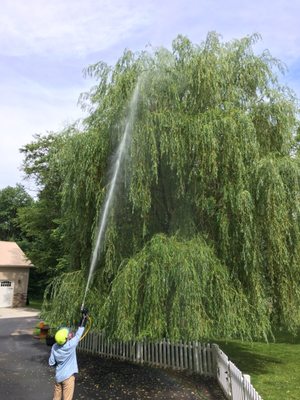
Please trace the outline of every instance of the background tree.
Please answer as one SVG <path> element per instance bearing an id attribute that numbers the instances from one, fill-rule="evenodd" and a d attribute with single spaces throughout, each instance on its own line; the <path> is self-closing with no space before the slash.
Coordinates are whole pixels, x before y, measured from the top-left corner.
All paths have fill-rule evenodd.
<path id="1" fill-rule="evenodd" d="M 57 147 L 62 146 L 68 132 L 62 132 L 59 134 L 50 133 L 46 135 L 36 135 L 34 141 L 20 149 L 24 156 L 23 168 L 26 175 L 34 180 L 38 191 L 38 195 L 34 203 L 20 210 L 18 216 L 19 225 L 26 236 L 28 241 L 27 254 L 36 268 L 31 273 L 29 288 L 29 297 L 38 297 L 42 296 L 46 286 L 54 276 L 58 275 L 63 271 L 67 269 L 69 264 L 64 253 L 63 242 L 60 236 L 61 214 L 60 175 L 54 171 L 54 166 L 50 171 L 49 160 L 51 155 L 54 157 Z"/>
<path id="2" fill-rule="evenodd" d="M 14 187 L 8 186 L 0 191 L 0 240 L 7 241 L 22 241 L 24 238 L 21 230 L 19 226 L 17 216 L 20 209 L 26 206 L 30 206 L 33 202 L 33 200 L 22 185 L 18 184 Z"/>

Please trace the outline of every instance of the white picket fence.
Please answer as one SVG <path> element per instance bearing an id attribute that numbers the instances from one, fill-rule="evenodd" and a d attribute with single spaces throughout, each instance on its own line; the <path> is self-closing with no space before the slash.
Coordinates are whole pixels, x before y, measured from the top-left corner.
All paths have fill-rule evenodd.
<path id="1" fill-rule="evenodd" d="M 261 396 L 258 394 L 250 382 L 250 375 L 245 375 L 230 361 L 225 353 L 218 346 L 214 344 L 213 346 L 214 352 L 214 356 L 216 360 L 216 378 L 226 397 L 231 400 L 262 400 Z"/>
<path id="2" fill-rule="evenodd" d="M 215 370 L 213 358 L 213 350 L 210 344 L 202 344 L 198 342 L 185 342 L 171 343 L 170 341 L 164 340 L 158 342 L 140 341 L 142 342 L 130 341 L 125 342 L 121 341 L 112 341 L 108 339 L 103 335 L 98 333 L 89 333 L 79 344 L 79 349 L 106 357 L 154 366 L 179 370 L 187 370 L 207 376 L 215 376 Z"/>
<path id="3" fill-rule="evenodd" d="M 165 340 L 155 342 L 145 341 L 113 341 L 107 338 L 101 333 L 90 332 L 79 344 L 78 349 L 105 357 L 163 368 L 169 368 L 177 370 L 186 370 L 197 374 L 216 378 L 218 383 L 223 391 L 226 398 L 230 400 L 262 400 L 261 396 L 259 395 L 251 384 L 249 375 L 245 375 L 231 362 L 223 351 L 215 344 L 205 344 L 195 341 L 187 342 L 181 341 L 176 343 Z"/>

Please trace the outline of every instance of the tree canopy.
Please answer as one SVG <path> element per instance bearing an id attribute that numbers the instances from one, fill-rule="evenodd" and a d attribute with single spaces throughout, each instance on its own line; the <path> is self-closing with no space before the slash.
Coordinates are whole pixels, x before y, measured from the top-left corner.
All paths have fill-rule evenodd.
<path id="1" fill-rule="evenodd" d="M 22 241 L 23 238 L 22 231 L 19 225 L 17 217 L 20 209 L 32 204 L 33 200 L 22 185 L 18 184 L 14 187 L 8 186 L 0 191 L 0 240 L 5 241 Z"/>
<path id="2" fill-rule="evenodd" d="M 255 35 L 225 43 L 214 33 L 210 33 L 202 44 L 196 45 L 180 35 L 175 39 L 171 50 L 162 48 L 134 54 L 127 49 L 113 68 L 100 61 L 85 71 L 98 81 L 90 92 L 82 95 L 81 100 L 89 113 L 82 130 L 72 128 L 67 136 L 63 133 L 58 136 L 58 144 L 49 153 L 48 174 L 44 191 L 54 176 L 59 197 L 59 240 L 66 262 L 64 274 L 57 276 L 47 290 L 43 313 L 51 322 L 62 323 L 62 317 L 74 318 L 81 303 L 100 212 L 109 183 L 111 161 L 125 128 L 131 97 L 138 80 L 140 84 L 138 102 L 128 153 L 125 159 L 93 285 L 87 296 L 87 302 L 95 318 L 95 327 L 106 330 L 110 335 L 122 338 L 159 337 L 194 339 L 204 337 L 266 337 L 274 326 L 283 326 L 293 331 L 300 325 L 299 177 L 297 101 L 292 92 L 280 84 L 278 75 L 285 68 L 266 51 L 256 55 L 254 46 L 259 37 Z"/>

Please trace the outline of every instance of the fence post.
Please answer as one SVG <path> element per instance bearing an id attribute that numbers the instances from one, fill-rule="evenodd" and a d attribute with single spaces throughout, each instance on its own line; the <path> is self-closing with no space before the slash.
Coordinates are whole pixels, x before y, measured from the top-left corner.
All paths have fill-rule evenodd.
<path id="1" fill-rule="evenodd" d="M 231 400 L 235 400 L 234 397 L 233 389 L 232 380 L 232 375 L 230 365 L 230 361 L 228 361 L 228 379 L 230 391 L 230 398 Z"/>

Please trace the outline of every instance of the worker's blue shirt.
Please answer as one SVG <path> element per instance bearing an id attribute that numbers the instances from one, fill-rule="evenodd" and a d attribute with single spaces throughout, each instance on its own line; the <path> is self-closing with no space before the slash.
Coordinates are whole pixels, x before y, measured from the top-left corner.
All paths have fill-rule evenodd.
<path id="1" fill-rule="evenodd" d="M 50 356 L 49 361 L 49 366 L 56 366 L 56 373 L 55 377 L 57 384 L 67 379 L 74 374 L 78 373 L 78 369 L 76 353 L 76 348 L 82 335 L 84 331 L 84 327 L 79 327 L 76 334 L 73 338 L 69 340 L 63 345 L 54 344 L 52 347 Z"/>

